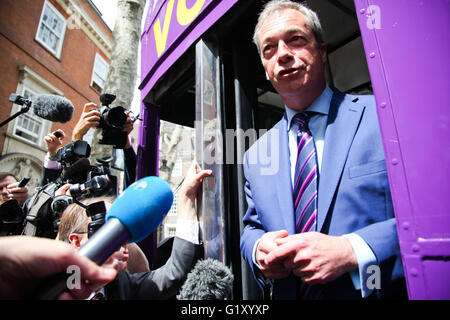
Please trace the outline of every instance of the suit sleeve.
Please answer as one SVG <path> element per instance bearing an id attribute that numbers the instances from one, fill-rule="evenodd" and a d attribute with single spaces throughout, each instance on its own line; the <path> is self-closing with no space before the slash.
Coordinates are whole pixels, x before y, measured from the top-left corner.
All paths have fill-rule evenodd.
<path id="1" fill-rule="evenodd" d="M 256 241 L 266 232 L 260 221 L 253 202 L 250 179 L 248 177 L 248 169 L 247 152 L 244 157 L 244 174 L 247 180 L 244 189 L 248 207 L 245 215 L 243 219 L 244 227 L 243 231 L 241 235 L 240 244 L 241 251 L 245 260 L 247 261 L 251 269 L 258 284 L 262 287 L 265 285 L 265 279 L 258 267 L 253 262 L 253 251 Z"/>
<path id="2" fill-rule="evenodd" d="M 177 294 L 186 279 L 187 275 L 194 266 L 197 260 L 201 258 L 203 251 L 203 246 L 194 244 L 175 236 L 171 256 L 165 265 L 153 271 L 130 275 L 130 286 L 131 290 L 130 299 L 155 299 L 162 300 L 170 298 Z"/>

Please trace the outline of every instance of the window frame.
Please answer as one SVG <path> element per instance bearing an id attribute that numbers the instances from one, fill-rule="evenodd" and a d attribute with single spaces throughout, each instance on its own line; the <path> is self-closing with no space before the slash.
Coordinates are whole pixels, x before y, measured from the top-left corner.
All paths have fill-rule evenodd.
<path id="1" fill-rule="evenodd" d="M 13 137 L 22 141 L 26 143 L 38 146 L 38 147 L 42 147 L 42 142 L 44 137 L 44 133 L 49 130 L 49 124 L 50 122 L 42 118 L 37 117 L 34 112 L 30 110 L 25 114 L 15 119 L 12 133 Z M 20 125 L 19 126 L 19 121 L 24 119 L 24 117 L 28 117 L 35 121 L 40 122 L 40 126 L 39 131 L 37 135 L 37 140 L 35 141 L 30 140 L 25 137 L 18 135 L 16 132 L 18 129 L 24 132 L 24 133 L 29 134 L 30 131 L 26 128 Z M 26 86 L 23 86 L 21 93 L 22 96 L 24 96 L 26 91 L 30 93 L 36 97 L 38 93 Z M 34 133 L 30 135 L 33 136 Z"/>
<path id="2" fill-rule="evenodd" d="M 96 82 L 95 83 L 100 89 L 99 91 L 101 92 L 104 88 L 106 81 L 107 76 L 109 71 L 110 64 L 97 52 L 96 53 L 93 66 L 92 69 L 92 73 L 91 77 L 90 86 L 96 90 L 98 90 L 96 86 L 94 86 L 94 75 L 97 74 L 98 76 L 98 73 L 96 73 L 96 69 L 97 61 L 101 62 L 99 63 L 104 63 L 107 67 L 107 69 L 104 80 L 103 86 L 100 86 L 100 84 Z"/>
<path id="3" fill-rule="evenodd" d="M 67 27 L 67 21 L 65 17 L 56 9 L 54 5 L 52 5 L 49 1 L 45 0 L 42 10 L 41 15 L 37 29 L 37 31 L 35 36 L 35 40 L 40 44 L 47 50 L 57 58 L 59 59 L 61 55 L 64 40 Z M 60 18 L 63 22 L 63 26 L 62 31 L 60 37 L 60 41 L 56 50 L 55 51 L 41 39 L 39 38 L 39 34 L 41 27 L 42 24 L 46 25 L 43 21 L 44 13 L 47 6 L 58 18 Z M 53 32 L 53 30 L 50 31 Z"/>

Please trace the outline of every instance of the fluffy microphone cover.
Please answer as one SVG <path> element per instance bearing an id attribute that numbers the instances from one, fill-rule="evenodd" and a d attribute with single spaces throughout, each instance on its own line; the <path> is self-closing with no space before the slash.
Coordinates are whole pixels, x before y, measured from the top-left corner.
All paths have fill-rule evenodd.
<path id="1" fill-rule="evenodd" d="M 212 258 L 198 261 L 195 266 L 187 276 L 186 280 L 177 296 L 177 300 L 226 300 L 231 299 L 231 295 L 232 291 L 234 278 L 231 270 L 222 263 Z"/>
<path id="2" fill-rule="evenodd" d="M 73 114 L 74 108 L 73 104 L 67 99 L 63 97 L 55 95 L 47 94 L 42 94 L 37 96 L 36 100 L 32 103 L 34 114 L 42 118 L 49 120 L 53 122 L 59 122 L 63 123 L 67 122 L 71 120 Z"/>

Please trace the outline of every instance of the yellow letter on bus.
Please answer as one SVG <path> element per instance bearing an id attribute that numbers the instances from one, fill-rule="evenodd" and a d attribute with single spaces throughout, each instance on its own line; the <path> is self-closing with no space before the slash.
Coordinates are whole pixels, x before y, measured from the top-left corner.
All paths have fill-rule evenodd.
<path id="1" fill-rule="evenodd" d="M 186 0 L 180 0 L 178 1 L 177 10 L 177 17 L 179 24 L 183 26 L 187 25 L 192 22 L 199 13 L 203 6 L 205 2 L 205 0 L 197 0 L 195 4 L 189 9 L 187 9 L 186 4 Z"/>
<path id="2" fill-rule="evenodd" d="M 174 3 L 175 0 L 170 0 L 167 6 L 164 22 L 163 28 L 161 32 L 161 27 L 160 18 L 158 18 L 153 27 L 154 30 L 155 40 L 157 51 L 158 56 L 159 58 L 164 51 L 166 47 L 166 45 L 169 29 Z"/>

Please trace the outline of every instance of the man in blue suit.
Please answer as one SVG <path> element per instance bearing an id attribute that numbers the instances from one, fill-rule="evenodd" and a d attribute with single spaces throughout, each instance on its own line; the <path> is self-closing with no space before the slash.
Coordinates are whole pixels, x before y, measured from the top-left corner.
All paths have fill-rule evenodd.
<path id="1" fill-rule="evenodd" d="M 351 96 L 332 89 L 326 85 L 324 68 L 327 57 L 320 24 L 316 14 L 309 8 L 289 0 L 276 0 L 268 3 L 259 17 L 254 36 L 268 79 L 284 101 L 286 108 L 284 118 L 249 148 L 244 157 L 245 189 L 248 207 L 244 220 L 245 227 L 241 236 L 241 250 L 261 287 L 271 285 L 274 299 L 351 299 L 392 297 L 396 298 L 405 297 L 404 278 L 383 149 L 373 96 Z M 316 164 L 314 175 L 317 189 L 303 211 L 312 211 L 307 206 L 316 205 L 305 229 L 310 232 L 296 231 L 296 213 L 293 188 L 297 183 L 296 162 L 302 148 L 297 147 L 299 124 L 294 119 L 298 113 L 308 114 L 307 127 L 315 148 L 312 154 Z M 263 156 L 270 153 L 269 163 Z"/>

